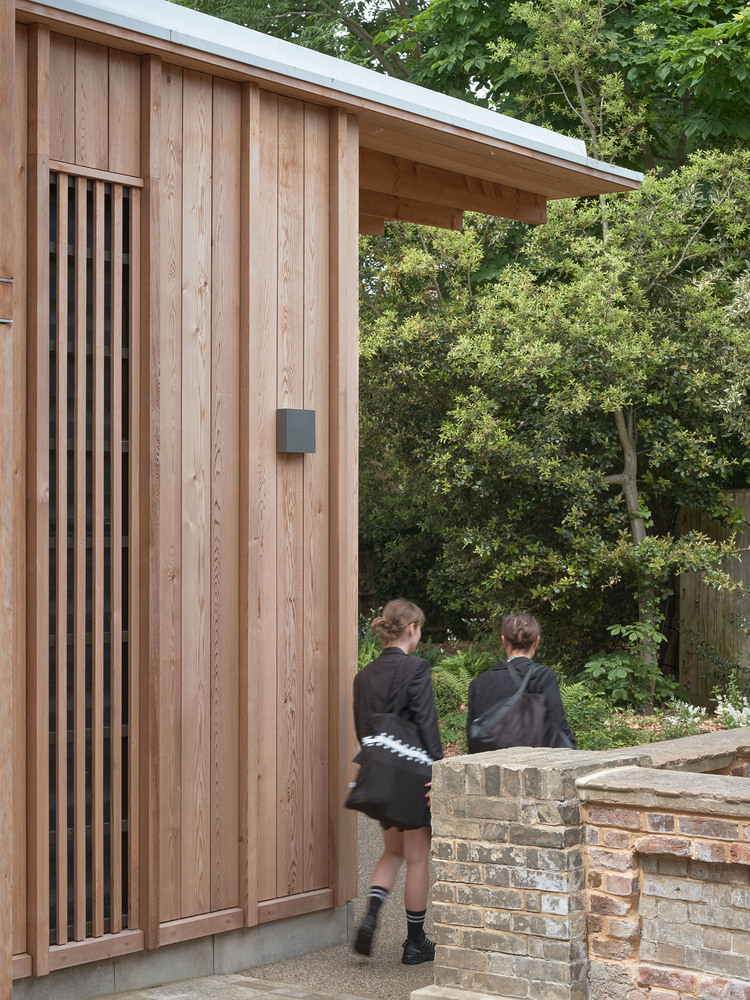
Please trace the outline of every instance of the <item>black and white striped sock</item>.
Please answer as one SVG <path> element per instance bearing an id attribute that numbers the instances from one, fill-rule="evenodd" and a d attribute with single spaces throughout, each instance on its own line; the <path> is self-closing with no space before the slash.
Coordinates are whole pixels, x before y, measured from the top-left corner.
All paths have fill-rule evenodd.
<path id="1" fill-rule="evenodd" d="M 368 896 L 368 914 L 377 917 L 378 912 L 381 905 L 387 898 L 389 891 L 382 887 L 373 885 L 370 888 Z"/>
<path id="2" fill-rule="evenodd" d="M 424 923 L 426 915 L 426 910 L 420 911 L 411 911 L 406 909 L 407 923 L 407 933 L 408 939 L 416 943 L 421 943 L 424 937 Z"/>

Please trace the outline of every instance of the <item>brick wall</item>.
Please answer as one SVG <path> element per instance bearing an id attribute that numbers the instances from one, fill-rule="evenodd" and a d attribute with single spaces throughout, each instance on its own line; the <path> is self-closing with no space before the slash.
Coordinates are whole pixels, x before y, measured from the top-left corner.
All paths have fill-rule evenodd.
<path id="1" fill-rule="evenodd" d="M 413 993 L 414 1000 L 474 1000 L 478 997 L 566 1000 L 750 1000 L 750 792 L 746 783 L 750 730 L 740 730 L 620 751 L 595 753 L 524 748 L 448 759 L 436 765 L 433 772 L 434 931 L 437 945 L 434 986 Z"/>

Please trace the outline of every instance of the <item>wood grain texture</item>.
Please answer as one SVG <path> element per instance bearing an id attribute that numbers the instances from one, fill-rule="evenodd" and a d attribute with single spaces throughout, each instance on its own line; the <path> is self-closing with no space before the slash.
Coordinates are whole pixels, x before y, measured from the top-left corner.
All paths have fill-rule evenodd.
<path id="1" fill-rule="evenodd" d="M 56 909 L 56 944 L 62 944 L 68 941 L 67 908 L 68 886 L 68 656 L 68 429 L 68 178 L 58 175 L 56 243 L 56 419 L 56 510 L 55 514 L 56 536 L 56 642 L 55 773 L 56 815 L 55 819 L 56 853 L 55 890 L 58 902 Z"/>
<path id="2" fill-rule="evenodd" d="M 246 927 L 257 925 L 259 852 L 256 831 L 259 793 L 256 750 L 261 717 L 257 695 L 256 651 L 259 640 L 256 612 L 260 592 L 255 574 L 258 551 L 257 539 L 251 532 L 259 526 L 255 517 L 251 525 L 251 513 L 257 510 L 255 499 L 259 484 L 256 475 L 260 457 L 256 442 L 258 425 L 257 400 L 251 393 L 251 385 L 257 389 L 263 381 L 250 376 L 256 374 L 256 345 L 260 343 L 261 313 L 258 291 L 260 213 L 258 209 L 260 189 L 260 95 L 257 86 L 247 84 L 242 87 L 241 127 L 240 258 L 240 335 L 239 339 L 240 409 L 239 469 L 240 473 L 239 518 L 240 577 L 239 584 L 240 628 L 239 655 L 239 709 L 238 770 L 239 792 L 239 889 Z"/>
<path id="3" fill-rule="evenodd" d="M 276 179 L 278 166 L 278 97 L 261 91 L 259 109 L 259 172 L 257 193 L 252 210 L 255 214 L 251 271 L 252 322 L 248 333 L 250 346 L 248 443 L 253 487 L 248 499 L 249 545 L 249 613 L 252 630 L 248 657 L 257 708 L 257 729 L 249 734 L 255 745 L 255 767 L 250 779 L 257 783 L 256 810 L 250 835 L 256 838 L 258 861 L 256 875 L 258 899 L 276 898 L 277 791 L 277 707 L 279 698 L 277 672 L 262 665 L 276 664 L 281 652 L 277 629 L 277 504 L 275 418 L 277 403 L 277 340 L 278 196 Z"/>
<path id="4" fill-rule="evenodd" d="M 109 80 L 108 97 L 109 127 L 108 170 L 136 176 L 140 173 L 140 60 L 136 54 L 110 49 L 108 63 Z"/>
<path id="5" fill-rule="evenodd" d="M 122 788 L 123 666 L 123 512 L 122 507 L 123 485 L 123 309 L 123 189 L 118 186 L 112 188 L 111 227 L 111 311 L 110 390 L 111 408 L 110 441 L 111 523 L 110 539 L 110 749 L 109 766 L 111 791 L 108 820 L 110 825 L 110 933 L 115 934 L 122 930 L 122 889 L 123 875 L 122 842 Z"/>
<path id="6" fill-rule="evenodd" d="M 28 667 L 27 710 L 27 777 L 28 951 L 32 955 L 34 975 L 47 974 L 49 954 L 49 540 L 49 252 L 47 238 L 35 240 L 28 253 L 27 376 L 27 593 L 27 645 Z M 30 232 L 49 234 L 49 74 L 50 44 L 48 28 L 34 25 L 29 32 L 28 222 Z"/>
<path id="7" fill-rule="evenodd" d="M 180 512 L 182 500 L 180 455 L 182 446 L 181 403 L 182 332 L 182 116 L 182 71 L 164 66 L 162 85 L 162 171 L 160 215 L 161 238 L 156 250 L 158 256 L 161 330 L 158 345 L 159 408 L 158 421 L 158 484 L 160 571 L 158 577 L 160 626 L 159 647 L 161 694 L 159 711 L 160 741 L 159 769 L 160 773 L 161 884 L 160 923 L 181 917 L 181 853 L 182 849 L 181 802 L 181 601 L 182 572 Z"/>
<path id="8" fill-rule="evenodd" d="M 542 196 L 518 189 L 470 177 L 460 173 L 420 164 L 403 157 L 391 156 L 364 148 L 360 153 L 360 211 L 367 213 L 362 197 L 364 190 L 394 196 L 400 199 L 415 200 L 462 211 L 469 210 L 535 223 L 546 222 L 546 200 Z"/>
<path id="9" fill-rule="evenodd" d="M 91 743 L 91 809 L 92 937 L 100 937 L 104 932 L 104 694 L 105 679 L 104 638 L 105 627 L 104 614 L 104 548 L 105 544 L 104 503 L 105 382 L 104 345 L 105 299 L 104 184 L 95 181 L 93 203 L 92 293 L 93 323 L 92 337 L 93 383 L 92 465 L 93 469 L 92 596 Z"/>
<path id="10" fill-rule="evenodd" d="M 244 914 L 242 908 L 228 908 L 223 910 L 194 916 L 162 924 L 160 928 L 160 946 L 168 945 L 241 928 L 244 923 Z"/>
<path id="11" fill-rule="evenodd" d="M 303 505 L 304 461 L 303 456 L 287 455 L 278 459 L 278 485 L 279 495 L 277 591 L 279 640 L 279 691 L 277 707 L 277 798 L 278 824 L 276 848 L 277 896 L 298 893 L 302 888 L 303 817 L 303 651 L 302 646 L 303 612 L 302 574 L 304 517 Z M 277 389 L 279 406 L 301 408 L 303 400 L 304 370 L 304 106 L 299 102 L 281 98 L 279 105 L 278 159 L 278 351 L 279 365 Z"/>
<path id="12" fill-rule="evenodd" d="M 14 340 L 22 334 L 11 325 L 3 324 L 3 335 L 0 342 L 0 550 L 3 554 L 0 570 L 0 642 L 3 654 L 0 664 L 0 682 L 4 696 L 0 705 L 0 913 L 4 914 L 0 935 L 0 998 L 9 1000 L 12 992 L 13 913 L 13 796 L 14 728 L 13 673 L 15 664 L 13 610 L 15 604 L 13 551 L 22 525 L 14 519 L 14 397 L 22 388 L 14 382 Z M 15 99 L 16 77 L 15 59 L 16 53 L 15 20 L 9 4 L 0 8 L 0 59 L 5 71 L 4 99 L 0 108 L 0 133 L 5 137 L 0 152 L 0 217 L 9 221 L 0 251 L 0 276 L 3 280 L 1 317 L 14 323 L 15 275 L 17 266 L 16 243 L 15 187 L 16 167 L 14 118 L 17 109 Z M 20 232 L 17 241 L 23 246 Z"/>
<path id="13" fill-rule="evenodd" d="M 330 444 L 329 451 L 330 487 L 329 606 L 331 610 L 330 659 L 330 731 L 333 735 L 329 752 L 329 821 L 330 825 L 329 852 L 330 885 L 334 888 L 336 906 L 357 896 L 355 814 L 342 808 L 349 782 L 352 778 L 355 747 L 352 714 L 352 686 L 357 660 L 356 622 L 357 618 L 357 543 L 358 485 L 357 474 L 358 420 L 357 255 L 358 201 L 358 126 L 355 120 L 341 112 L 331 112 L 330 287 L 331 328 L 330 351 Z"/>
<path id="14" fill-rule="evenodd" d="M 139 781 L 142 793 L 140 805 L 138 880 L 138 926 L 143 929 L 147 948 L 157 947 L 162 885 L 160 823 L 161 790 L 164 780 L 160 767 L 162 691 L 166 680 L 162 677 L 161 587 L 164 576 L 160 492 L 161 432 L 160 419 L 161 397 L 162 324 L 160 294 L 161 270 L 166 244 L 162 242 L 161 196 L 162 152 L 162 69 L 160 60 L 154 56 L 143 56 L 141 62 L 141 174 L 145 179 L 140 215 L 140 249 L 141 259 L 138 306 L 140 333 L 139 475 L 142 488 L 138 495 L 140 521 L 143 531 L 138 572 L 139 624 L 138 745 Z"/>
<path id="15" fill-rule="evenodd" d="M 308 892 L 329 886 L 327 834 L 328 830 L 328 752 L 329 746 L 328 633 L 329 627 L 328 584 L 329 526 L 328 522 L 329 374 L 329 248 L 330 152 L 329 115 L 327 110 L 305 105 L 304 248 L 304 376 L 303 407 L 316 412 L 316 452 L 304 457 L 303 532 L 303 683 L 301 695 L 303 730 L 303 788 L 302 891 Z"/>
<path id="16" fill-rule="evenodd" d="M 76 97 L 75 113 L 76 125 L 76 138 L 75 155 L 77 164 L 102 169 L 109 169 L 108 154 L 109 120 L 108 92 L 109 86 L 108 49 L 104 46 L 78 39 L 76 43 L 75 87 Z"/>
<path id="17" fill-rule="evenodd" d="M 76 135 L 75 38 L 57 33 L 52 33 L 50 39 L 50 157 L 70 163 L 75 163 Z"/>
<path id="18" fill-rule="evenodd" d="M 211 78 L 186 72 L 183 76 L 182 333 L 182 472 L 181 707 L 182 719 L 181 774 L 182 792 L 181 917 L 207 912 L 210 905 L 210 700 L 211 696 L 210 615 L 210 523 L 211 417 L 210 325 L 211 305 Z"/>
<path id="19" fill-rule="evenodd" d="M 211 911 L 239 905 L 239 788 L 238 765 L 239 727 L 239 387 L 240 214 L 240 181 L 241 95 L 239 85 L 216 80 L 213 87 L 212 190 L 211 404 L 212 408 L 211 515 L 211 844 Z"/>
<path id="20" fill-rule="evenodd" d="M 87 221 L 86 198 L 86 181 L 79 177 L 75 182 L 75 245 L 74 382 L 74 526 L 73 559 L 74 563 L 73 606 L 73 655 L 74 659 L 73 696 L 73 817 L 74 939 L 80 941 L 86 937 L 86 806 L 87 786 L 86 747 L 86 702 L 87 698 L 86 655 L 87 612 L 86 603 L 86 537 L 87 531 L 86 512 L 87 365 L 86 322 Z"/>
<path id="21" fill-rule="evenodd" d="M 72 942 L 62 946 L 55 946 L 50 949 L 50 972 L 54 971 L 113 958 L 142 951 L 144 943 L 144 936 L 141 930 L 136 929 L 112 936 L 106 935 L 100 938 L 89 938 L 81 942 Z"/>
<path id="22" fill-rule="evenodd" d="M 453 230 L 461 230 L 463 223 L 462 211 L 428 201 L 400 197 L 364 189 L 360 191 L 360 204 L 362 212 L 366 215 L 412 222 Z"/>
<path id="23" fill-rule="evenodd" d="M 12 548 L 13 598 L 11 606 L 13 624 L 12 645 L 12 680 L 11 691 L 13 714 L 13 764 L 12 787 L 13 820 L 12 843 L 13 856 L 12 945 L 14 954 L 26 953 L 27 949 L 27 894 L 26 839 L 27 834 L 26 763 L 27 722 L 26 705 L 26 534 L 20 527 L 16 532 Z M 13 374 L 13 434 L 11 476 L 13 487 L 13 525 L 23 525 L 26 517 L 26 403 L 27 237 L 18 235 L 10 245 L 14 250 L 13 320 L 14 326 L 12 366 Z M 15 68 L 14 81 L 15 112 L 13 198 L 16 234 L 27 234 L 27 209 L 28 29 L 17 24 L 15 36 Z"/>
<path id="24" fill-rule="evenodd" d="M 128 444 L 129 454 L 128 595 L 128 742 L 127 746 L 129 785 L 128 796 L 128 927 L 140 927 L 140 911 L 141 751 L 139 718 L 140 712 L 141 665 L 140 660 L 142 625 L 141 607 L 142 599 L 139 575 L 142 551 L 148 551 L 148 546 L 143 544 L 141 518 L 141 456 L 143 439 L 141 379 L 140 375 L 142 362 L 141 341 L 141 191 L 131 189 L 130 240 L 130 314 L 129 348 L 130 366 L 129 435 Z"/>

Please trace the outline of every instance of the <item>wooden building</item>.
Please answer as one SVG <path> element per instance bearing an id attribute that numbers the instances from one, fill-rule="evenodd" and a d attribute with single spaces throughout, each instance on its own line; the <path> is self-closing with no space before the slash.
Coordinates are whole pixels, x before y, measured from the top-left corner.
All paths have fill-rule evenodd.
<path id="1" fill-rule="evenodd" d="M 0 685 L 0 998 L 56 996 L 78 974 L 80 997 L 191 974 L 247 967 L 269 923 L 275 948 L 298 949 L 302 925 L 312 934 L 308 949 L 346 936 L 348 903 L 356 894 L 354 819 L 340 807 L 352 769 L 351 683 L 356 661 L 357 537 L 357 236 L 396 218 L 458 228 L 465 208 L 543 223 L 547 199 L 637 188 L 640 175 L 586 159 L 583 144 L 169 4 L 163 0 L 1 0 L 0 33 L 3 80 L 0 107 Z M 277 410 L 314 428 L 314 450 L 277 450 Z"/>

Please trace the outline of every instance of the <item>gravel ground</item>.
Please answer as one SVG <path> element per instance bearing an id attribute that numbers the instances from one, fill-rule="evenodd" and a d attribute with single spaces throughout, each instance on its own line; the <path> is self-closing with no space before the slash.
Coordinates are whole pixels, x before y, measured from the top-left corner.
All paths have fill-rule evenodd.
<path id="1" fill-rule="evenodd" d="M 401 947 L 406 935 L 406 920 L 403 899 L 404 865 L 393 891 L 381 908 L 372 954 L 369 958 L 357 955 L 350 945 L 341 945 L 272 964 L 254 968 L 247 972 L 257 979 L 296 984 L 301 990 L 340 993 L 377 1000 L 407 1000 L 412 991 L 433 984 L 433 964 L 429 963 L 411 967 L 401 964 Z M 358 899 L 355 904 L 355 928 L 364 913 L 371 874 L 382 851 L 382 839 L 379 824 L 359 813 L 358 820 Z M 428 903 L 426 929 L 430 934 L 432 923 L 431 904 Z"/>

